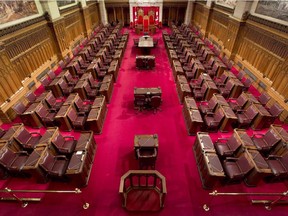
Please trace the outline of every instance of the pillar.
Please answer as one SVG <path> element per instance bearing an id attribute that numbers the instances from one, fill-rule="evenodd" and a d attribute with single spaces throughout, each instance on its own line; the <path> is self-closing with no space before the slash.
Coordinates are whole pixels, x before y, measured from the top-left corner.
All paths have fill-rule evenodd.
<path id="1" fill-rule="evenodd" d="M 188 2 L 186 11 L 185 16 L 184 24 L 189 25 L 191 22 L 194 4 L 195 0 L 192 0 L 188 1 Z"/>
<path id="2" fill-rule="evenodd" d="M 108 24 L 107 12 L 106 9 L 104 0 L 99 0 L 99 8 L 101 20 L 103 24 L 104 25 Z"/>

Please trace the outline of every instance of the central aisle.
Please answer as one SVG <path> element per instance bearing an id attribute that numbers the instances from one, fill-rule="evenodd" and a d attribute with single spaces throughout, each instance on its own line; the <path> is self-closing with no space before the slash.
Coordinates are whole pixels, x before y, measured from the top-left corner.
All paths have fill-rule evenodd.
<path id="1" fill-rule="evenodd" d="M 130 32 L 129 40 L 121 66 L 118 79 L 115 85 L 112 99 L 108 109 L 108 114 L 104 126 L 103 134 L 96 137 L 98 148 L 96 155 L 91 178 L 89 184 L 96 184 L 100 186 L 95 188 L 93 192 L 95 196 L 95 209 L 101 209 L 105 211 L 105 216 L 117 211 L 117 215 L 125 212 L 121 207 L 120 197 L 117 193 L 121 176 L 127 171 L 131 169 L 138 169 L 138 162 L 134 156 L 133 148 L 134 136 L 137 134 L 158 134 L 159 138 L 159 147 L 158 158 L 156 162 L 156 169 L 166 177 L 168 193 L 164 208 L 162 212 L 169 212 L 172 216 L 174 211 L 174 213 L 186 215 L 187 211 L 192 213 L 192 205 L 191 198 L 194 186 L 201 187 L 199 178 L 197 172 L 191 174 L 192 170 L 196 170 L 192 149 L 192 145 L 195 138 L 187 136 L 181 108 L 176 91 L 176 86 L 173 80 L 172 73 L 162 36 L 160 31 L 152 37 L 159 39 L 158 46 L 152 50 L 152 54 L 156 56 L 156 65 L 154 70 L 137 70 L 135 63 L 136 54 L 139 53 L 139 49 L 133 46 L 133 38 L 140 37 L 133 32 Z M 134 108 L 133 102 L 134 98 L 133 92 L 135 87 L 158 87 L 159 85 L 162 90 L 162 101 L 161 110 L 155 114 L 151 111 L 137 112 Z M 197 183 L 194 182 L 196 178 Z M 187 190 L 189 187 L 191 191 Z"/>

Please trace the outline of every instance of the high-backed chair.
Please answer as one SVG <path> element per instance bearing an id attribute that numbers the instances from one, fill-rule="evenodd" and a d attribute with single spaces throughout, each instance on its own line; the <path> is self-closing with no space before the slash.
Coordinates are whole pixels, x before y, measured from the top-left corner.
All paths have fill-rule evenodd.
<path id="1" fill-rule="evenodd" d="M 57 125 L 57 122 L 55 121 L 55 117 L 57 113 L 57 110 L 53 109 L 49 109 L 44 106 L 41 106 L 37 111 L 37 115 L 38 115 L 42 122 L 45 127 L 52 127 Z"/>
<path id="2" fill-rule="evenodd" d="M 244 88 L 243 86 L 242 91 L 246 92 L 246 90 L 247 92 L 252 84 L 252 80 L 249 78 L 248 78 L 243 82 Z"/>
<path id="3" fill-rule="evenodd" d="M 19 101 L 13 105 L 12 108 L 14 112 L 18 115 L 20 115 L 24 113 L 26 109 L 25 104 L 24 106 L 23 102 Z"/>
<path id="4" fill-rule="evenodd" d="M 91 104 L 87 103 L 84 103 L 82 99 L 79 97 L 75 100 L 75 102 L 74 103 L 76 108 L 78 112 L 83 112 L 87 114 L 90 112 L 91 108 Z"/>
<path id="5" fill-rule="evenodd" d="M 87 115 L 83 112 L 76 112 L 71 106 L 71 108 L 68 113 L 68 116 L 70 121 L 72 125 L 75 130 L 85 130 L 84 125 L 85 127 L 85 123 L 87 119 Z"/>
<path id="6" fill-rule="evenodd" d="M 0 128 L 0 139 L 6 132 L 7 131 L 2 128 Z"/>
<path id="7" fill-rule="evenodd" d="M 288 177 L 288 154 L 281 156 L 273 155 L 269 155 L 266 162 L 267 162 L 272 171 L 272 172 L 274 175 L 274 177 L 272 177 L 272 180 L 280 180 L 287 179 Z"/>
<path id="8" fill-rule="evenodd" d="M 40 80 L 40 82 L 44 88 L 45 90 L 49 90 L 50 89 L 49 84 L 51 83 L 48 77 L 47 76 L 43 76 Z"/>
<path id="9" fill-rule="evenodd" d="M 45 97 L 46 104 L 50 107 L 47 107 L 51 109 L 59 110 L 62 105 L 63 105 L 63 101 L 57 101 L 53 94 L 48 94 L 47 97 Z"/>
<path id="10" fill-rule="evenodd" d="M 223 138 L 218 138 L 218 139 L 214 144 L 214 146 L 218 155 L 222 157 L 229 157 L 236 156 L 239 152 L 242 146 L 241 142 L 235 137 L 237 136 L 233 134 L 233 135 L 228 138 L 229 139 Z"/>
<path id="11" fill-rule="evenodd" d="M 63 79 L 62 79 L 60 80 L 59 80 L 58 84 L 61 90 L 63 95 L 66 96 L 67 96 L 73 91 L 74 87 L 75 86 L 68 86 L 67 82 Z"/>
<path id="12" fill-rule="evenodd" d="M 40 133 L 36 132 L 31 132 L 31 133 L 24 127 L 22 128 L 21 128 L 19 132 L 14 136 L 15 140 L 19 143 L 22 148 L 28 150 L 33 150 L 38 143 L 39 145 L 39 141 L 41 138 L 42 137 Z"/>
<path id="13" fill-rule="evenodd" d="M 20 172 L 21 170 L 24 166 L 29 156 L 29 155 L 27 151 L 23 151 L 15 152 L 11 150 L 11 149 L 7 147 L 3 147 L 0 152 L 0 165 L 6 169 L 6 171 L 16 172 Z M 7 172 L 6 175 L 8 174 Z"/>
<path id="14" fill-rule="evenodd" d="M 37 97 L 34 93 L 34 92 L 30 90 L 31 91 L 28 91 L 25 95 L 26 100 L 30 103 L 28 104 L 31 104 L 35 102 Z"/>
<path id="15" fill-rule="evenodd" d="M 232 110 L 236 111 L 244 108 L 244 107 L 248 101 L 248 99 L 243 93 L 235 100 L 233 99 L 229 99 L 228 103 L 231 108 L 232 108 Z"/>
<path id="16" fill-rule="evenodd" d="M 267 94 L 264 90 L 259 97 L 258 95 L 258 98 L 257 98 L 260 103 L 264 106 L 266 106 L 266 105 L 271 98 L 268 94 L 268 92 Z"/>
<path id="17" fill-rule="evenodd" d="M 216 132 L 218 129 L 224 117 L 224 115 L 220 109 L 216 109 L 218 110 L 214 113 L 212 113 L 208 112 L 204 117 L 204 121 L 208 129 L 208 130 Z"/>
<path id="18" fill-rule="evenodd" d="M 241 70 L 237 73 L 236 77 L 241 81 L 245 75 L 246 74 L 245 71 Z"/>
<path id="19" fill-rule="evenodd" d="M 269 153 L 272 149 L 276 147 L 276 145 L 280 143 L 281 137 L 279 137 L 277 133 L 270 129 L 264 134 L 254 134 L 251 138 L 258 151 L 263 152 L 261 153 L 265 154 Z"/>
<path id="20" fill-rule="evenodd" d="M 157 149 L 155 148 L 145 148 L 143 149 L 138 149 L 136 150 L 138 161 L 139 159 L 139 168 L 142 169 L 148 169 L 150 166 L 153 169 L 155 169 L 155 165 L 157 157 Z"/>
<path id="21" fill-rule="evenodd" d="M 200 104 L 198 108 L 201 113 L 205 115 L 206 114 L 209 112 L 212 113 L 214 112 L 216 107 L 217 107 L 217 101 L 212 98 L 208 101 L 208 103 L 205 101 L 201 101 Z"/>
<path id="22" fill-rule="evenodd" d="M 244 179 L 250 172 L 254 167 L 249 159 L 249 158 L 246 153 L 242 153 L 239 157 L 228 157 L 223 161 L 223 165 L 222 163 L 226 176 L 228 177 L 228 181 L 231 182 L 237 183 Z"/>
<path id="23" fill-rule="evenodd" d="M 207 90 L 207 85 L 205 83 L 200 87 L 201 88 L 197 87 L 193 89 L 193 93 L 195 100 L 199 101 L 203 100 L 204 97 Z"/>
<path id="24" fill-rule="evenodd" d="M 272 117 L 271 120 L 270 124 L 271 123 L 273 123 L 275 119 L 277 119 L 281 114 L 284 110 L 284 108 L 283 108 L 278 104 L 280 103 L 274 102 L 273 104 L 268 110 Z"/>
<path id="25" fill-rule="evenodd" d="M 52 141 L 52 143 L 55 147 L 58 153 L 61 154 L 71 154 L 74 150 L 76 146 L 77 142 L 74 138 L 73 136 L 63 136 L 59 133 Z"/>
<path id="26" fill-rule="evenodd" d="M 47 74 L 50 79 L 50 80 L 54 80 L 56 78 L 56 74 L 51 70 L 50 69 L 47 73 Z"/>
<path id="27" fill-rule="evenodd" d="M 232 82 L 228 81 L 224 87 L 219 87 L 217 88 L 221 91 L 220 92 L 224 98 L 228 98 L 230 94 L 231 93 L 234 86 L 234 84 Z"/>
<path id="28" fill-rule="evenodd" d="M 145 108 L 146 104 L 146 99 L 145 95 L 135 95 L 134 100 L 134 107 L 138 109 L 140 111 L 141 111 Z"/>
<path id="29" fill-rule="evenodd" d="M 159 108 L 162 102 L 161 97 L 159 96 L 152 96 L 150 101 L 150 105 L 151 107 L 154 111 L 154 114 L 157 110 L 161 109 Z"/>
<path id="30" fill-rule="evenodd" d="M 238 120 L 238 127 L 241 128 L 246 128 L 252 123 L 256 116 L 257 116 L 258 112 L 254 112 L 256 111 L 252 108 L 249 107 L 245 110 L 240 110 L 240 109 L 236 111 L 236 113 Z"/>
<path id="31" fill-rule="evenodd" d="M 53 178 L 54 177 L 59 178 L 63 177 L 67 169 L 69 162 L 69 161 L 65 155 L 55 155 L 50 151 L 46 151 L 43 157 L 42 161 L 40 161 L 39 165 L 43 171 L 44 173 L 45 179 L 48 180 L 50 176 L 51 177 Z"/>
<path id="32" fill-rule="evenodd" d="M 84 86 L 84 89 L 88 98 L 88 99 L 92 100 L 96 99 L 95 98 L 98 94 L 98 90 L 96 89 L 92 89 L 88 83 L 86 83 L 88 84 Z"/>

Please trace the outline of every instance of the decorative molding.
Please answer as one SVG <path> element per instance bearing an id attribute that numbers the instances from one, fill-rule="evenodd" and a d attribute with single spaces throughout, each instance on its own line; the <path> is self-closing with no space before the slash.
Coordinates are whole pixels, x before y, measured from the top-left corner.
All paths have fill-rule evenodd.
<path id="1" fill-rule="evenodd" d="M 73 10 L 81 8 L 81 4 L 79 1 L 79 3 L 70 7 L 62 9 L 59 9 L 60 15 L 62 16 L 64 14 Z"/>
<path id="2" fill-rule="evenodd" d="M 230 8 L 217 4 L 214 3 L 213 6 L 213 8 L 215 8 L 230 14 L 232 15 L 234 13 L 234 9 Z"/>
<path id="3" fill-rule="evenodd" d="M 32 25 L 36 23 L 38 23 L 42 21 L 46 20 L 47 14 L 48 14 L 46 11 L 46 13 L 39 17 L 32 19 L 26 21 L 12 26 L 6 27 L 8 28 L 1 29 L 0 33 L 0 37 L 2 37 L 6 35 L 10 34 L 17 31 Z"/>
<path id="4" fill-rule="evenodd" d="M 262 24 L 280 31 L 286 33 L 288 33 L 288 26 L 286 26 L 282 24 L 275 22 L 265 19 L 261 18 L 257 16 L 249 14 L 251 15 L 248 16 L 248 20 L 249 20 Z"/>

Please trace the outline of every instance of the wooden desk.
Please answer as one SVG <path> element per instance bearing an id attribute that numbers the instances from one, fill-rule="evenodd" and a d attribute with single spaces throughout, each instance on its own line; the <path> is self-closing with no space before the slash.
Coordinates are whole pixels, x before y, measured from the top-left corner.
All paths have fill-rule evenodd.
<path id="1" fill-rule="evenodd" d="M 217 183 L 225 178 L 225 174 L 222 166 L 217 154 L 215 153 L 210 152 L 207 152 L 203 153 L 203 160 L 197 165 L 202 184 L 203 189 L 211 189 L 215 187 Z"/>
<path id="2" fill-rule="evenodd" d="M 95 108 L 92 108 L 90 111 L 87 119 L 85 125 L 88 130 L 92 130 L 93 132 L 97 134 L 101 134 L 104 122 L 106 117 L 107 109 L 104 107 L 99 107 Z"/>
<path id="3" fill-rule="evenodd" d="M 206 94 L 205 92 L 204 100 L 210 100 L 212 96 L 216 93 L 219 93 L 219 91 L 216 85 L 213 81 L 208 80 L 204 80 L 204 84 L 203 85 L 205 84 L 207 87 Z"/>
<path id="4" fill-rule="evenodd" d="M 151 55 L 139 55 L 141 56 L 136 56 L 136 67 L 139 69 L 151 69 L 155 67 L 155 56 Z"/>
<path id="5" fill-rule="evenodd" d="M 199 131 L 202 125 L 203 125 L 203 121 L 200 113 L 198 109 L 185 109 L 185 118 L 184 118 L 186 125 L 187 130 L 189 135 L 196 135 L 197 131 Z"/>
<path id="6" fill-rule="evenodd" d="M 62 105 L 62 106 L 58 112 L 55 117 L 55 120 L 61 125 L 59 126 L 60 130 L 69 131 L 71 131 L 73 127 L 72 126 L 69 119 L 68 120 L 68 116 L 69 110 L 70 110 L 72 105 Z"/>
<path id="7" fill-rule="evenodd" d="M 152 134 L 154 135 L 135 135 L 134 140 L 134 150 L 136 159 L 138 159 L 138 157 L 136 151 L 136 150 L 141 149 L 149 149 L 154 148 L 158 149 L 159 144 L 158 135 L 156 134 Z"/>
<path id="8" fill-rule="evenodd" d="M 271 114 L 260 104 L 253 104 L 247 109 L 253 109 L 254 111 L 254 112 L 258 113 L 255 118 L 253 122 L 252 123 L 251 128 L 254 130 L 260 130 L 264 127 L 267 122 L 269 122 L 270 118 L 272 118 Z"/>
<path id="9" fill-rule="evenodd" d="M 192 109 L 198 109 L 198 108 L 197 104 L 194 98 L 192 97 L 186 96 L 184 97 L 184 101 L 183 105 L 184 104 L 183 108 L 187 109 L 185 110 Z"/>
<path id="10" fill-rule="evenodd" d="M 202 157 L 204 153 L 216 153 L 213 142 L 209 134 L 210 133 L 204 132 L 197 132 L 197 134 L 193 147 L 193 151 L 194 149 L 197 164 L 201 162 L 203 158 L 204 157 Z"/>
<path id="11" fill-rule="evenodd" d="M 255 147 L 254 143 L 251 138 L 247 133 L 246 130 L 242 129 L 234 129 L 234 133 L 239 141 L 245 149 L 248 149 L 257 150 L 256 145 Z"/>
<path id="12" fill-rule="evenodd" d="M 184 100 L 185 97 L 188 96 L 192 96 L 192 93 L 190 87 L 188 83 L 186 84 L 177 83 L 177 87 L 176 85 L 177 89 L 178 97 L 181 104 L 183 104 Z"/>
<path id="13" fill-rule="evenodd" d="M 40 102 L 36 103 L 34 103 L 29 106 L 24 113 L 20 115 L 20 117 L 25 126 L 29 126 L 34 128 L 38 128 L 42 127 L 41 119 L 39 117 L 37 113 L 37 111 L 41 109 L 43 106 L 44 105 Z"/>
<path id="14" fill-rule="evenodd" d="M 152 87 L 150 88 L 134 88 L 134 96 L 137 95 L 143 95 L 147 97 L 156 96 L 160 96 L 162 95 L 162 91 L 160 87 Z"/>
<path id="15" fill-rule="evenodd" d="M 252 170 L 249 174 L 245 179 L 245 183 L 249 186 L 257 186 L 257 185 L 261 179 L 265 178 L 264 177 L 272 175 L 272 172 L 269 166 L 266 161 L 262 156 L 257 150 L 247 149 L 244 151 L 247 153 L 248 159 L 252 164 L 254 168 Z"/>
<path id="16" fill-rule="evenodd" d="M 235 122 L 237 122 L 237 117 L 233 111 L 229 106 L 220 106 L 219 108 L 224 116 L 224 118 L 220 126 L 219 130 L 222 132 L 229 132 L 229 130 L 232 130 L 232 124 Z"/>

